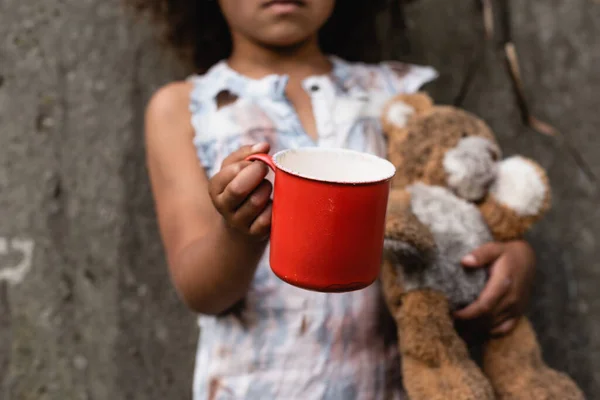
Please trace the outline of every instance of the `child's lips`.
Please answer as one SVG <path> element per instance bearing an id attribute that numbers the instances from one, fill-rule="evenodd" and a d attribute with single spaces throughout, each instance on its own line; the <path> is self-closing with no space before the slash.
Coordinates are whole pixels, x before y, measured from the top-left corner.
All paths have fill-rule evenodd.
<path id="1" fill-rule="evenodd" d="M 270 9 L 277 13 L 287 13 L 292 12 L 306 5 L 305 1 L 299 0 L 272 0 L 264 3 L 262 7 Z"/>

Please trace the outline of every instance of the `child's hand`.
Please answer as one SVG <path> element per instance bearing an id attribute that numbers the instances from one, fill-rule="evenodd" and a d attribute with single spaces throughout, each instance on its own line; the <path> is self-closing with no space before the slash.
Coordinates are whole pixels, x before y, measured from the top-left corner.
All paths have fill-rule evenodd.
<path id="1" fill-rule="evenodd" d="M 221 170 L 209 181 L 209 193 L 214 205 L 229 226 L 245 235 L 256 239 L 263 240 L 267 238 L 270 231 L 271 221 L 271 205 L 270 196 L 272 189 L 271 183 L 265 179 L 268 172 L 268 167 L 260 162 L 245 161 L 245 158 L 252 154 L 269 152 L 269 145 L 264 143 L 251 146 L 245 146 L 230 155 L 223 161 Z"/>
<path id="2" fill-rule="evenodd" d="M 515 327 L 517 320 L 523 313 L 529 298 L 535 269 L 535 259 L 533 251 L 525 241 L 515 241 L 506 243 L 490 243 L 482 246 L 463 258 L 463 265 L 468 268 L 478 268 L 490 266 L 490 279 L 477 300 L 465 308 L 455 313 L 456 317 L 460 319 L 472 319 L 483 317 L 491 319 L 492 325 L 492 334 L 505 334 L 509 332 Z"/>

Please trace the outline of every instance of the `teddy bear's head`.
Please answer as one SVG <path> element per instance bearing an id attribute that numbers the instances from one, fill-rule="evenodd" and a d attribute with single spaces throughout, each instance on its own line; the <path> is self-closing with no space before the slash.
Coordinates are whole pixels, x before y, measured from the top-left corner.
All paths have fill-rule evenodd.
<path id="1" fill-rule="evenodd" d="M 482 199 L 495 178 L 497 170 L 497 163 L 501 157 L 501 151 L 490 128 L 481 120 L 466 111 L 451 106 L 435 106 L 427 95 L 420 93 L 412 95 L 401 95 L 388 104 L 384 112 L 384 130 L 388 136 L 389 144 L 389 158 L 398 169 L 393 185 L 404 186 L 420 180 L 423 183 L 448 187 L 461 197 L 471 201 L 477 201 Z"/>
<path id="2" fill-rule="evenodd" d="M 511 157 L 503 160 L 501 150 L 492 131 L 485 122 L 468 112 L 455 107 L 434 105 L 430 97 L 423 93 L 396 96 L 383 109 L 382 127 L 388 139 L 388 159 L 398 168 L 391 186 L 395 188 L 405 188 L 415 183 L 445 187 L 461 199 L 478 204 L 480 208 L 487 210 L 491 202 L 503 208 L 502 222 L 510 226 L 502 227 L 500 237 L 519 236 L 546 212 L 550 204 L 550 191 L 545 171 L 533 161 L 520 156 Z"/>

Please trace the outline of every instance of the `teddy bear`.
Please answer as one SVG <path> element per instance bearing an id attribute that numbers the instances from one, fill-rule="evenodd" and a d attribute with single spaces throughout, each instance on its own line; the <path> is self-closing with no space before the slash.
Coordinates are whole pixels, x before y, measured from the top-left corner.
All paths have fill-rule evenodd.
<path id="1" fill-rule="evenodd" d="M 503 159 L 501 150 L 492 131 L 481 119 L 457 107 L 436 105 L 425 92 L 393 97 L 383 109 L 382 124 L 388 143 L 388 158 L 396 168 L 397 172 L 391 183 L 385 232 L 385 252 L 381 278 L 384 297 L 397 326 L 404 384 L 410 400 L 485 400 L 489 399 L 544 400 L 581 400 L 585 396 L 571 378 L 548 367 L 544 362 L 534 330 L 526 317 L 522 317 L 510 333 L 500 337 L 484 337 L 481 362 L 474 361 L 469 351 L 469 343 L 461 337 L 452 318 L 452 312 L 476 300 L 489 278 L 486 269 L 465 269 L 461 263 L 462 257 L 488 241 L 506 241 L 521 238 L 528 229 L 546 213 L 550 206 L 551 192 L 546 172 L 533 160 L 518 155 Z"/>

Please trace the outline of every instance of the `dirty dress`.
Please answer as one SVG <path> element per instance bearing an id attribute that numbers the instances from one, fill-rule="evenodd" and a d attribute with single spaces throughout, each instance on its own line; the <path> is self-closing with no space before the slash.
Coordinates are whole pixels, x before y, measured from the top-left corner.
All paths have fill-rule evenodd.
<path id="1" fill-rule="evenodd" d="M 267 247 L 250 288 L 241 314 L 198 317 L 200 329 L 194 377 L 193 400 L 245 399 L 250 400 L 400 400 L 404 398 L 401 386 L 399 359 L 393 324 L 386 312 L 378 282 L 361 291 L 342 294 L 327 294 L 304 291 L 278 280 L 269 267 Z M 217 173 L 225 157 L 241 146 L 264 141 L 270 143 L 272 153 L 289 148 L 308 147 L 347 148 L 385 156 L 385 143 L 379 120 L 383 103 L 396 93 L 414 93 L 425 83 L 436 77 L 436 71 L 430 67 L 391 62 L 372 65 L 348 62 L 331 56 L 333 68 L 329 74 L 305 78 L 302 85 L 311 98 L 318 136 L 315 140 L 306 134 L 293 107 L 284 94 L 288 78 L 284 75 L 272 75 L 259 79 L 250 79 L 231 69 L 225 61 L 219 62 L 204 74 L 189 77 L 193 87 L 190 102 L 195 146 L 199 161 L 209 177 Z M 234 101 L 218 106 L 216 99 L 224 94 Z"/>

